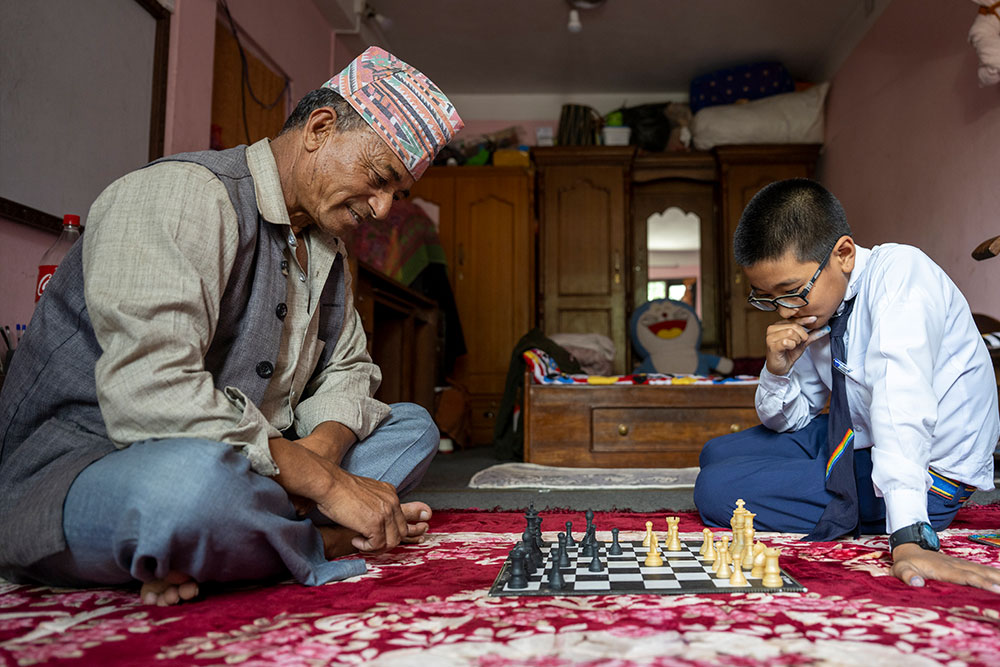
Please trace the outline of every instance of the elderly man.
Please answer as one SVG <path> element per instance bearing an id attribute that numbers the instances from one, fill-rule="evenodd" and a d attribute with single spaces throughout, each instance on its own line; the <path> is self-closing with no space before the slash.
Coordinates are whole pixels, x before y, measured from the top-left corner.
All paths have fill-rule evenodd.
<path id="1" fill-rule="evenodd" d="M 362 559 L 327 560 L 355 551 L 374 552 L 422 538 L 431 509 L 423 503 L 401 504 L 397 497 L 417 485 L 437 447 L 438 432 L 424 409 L 408 404 L 385 405 L 372 398 L 382 376 L 366 352 L 366 339 L 353 303 L 340 235 L 371 217 L 383 217 L 463 124 L 452 104 L 428 78 L 381 49 L 370 48 L 338 75 L 300 101 L 277 139 L 223 151 L 182 154 L 161 159 L 116 181 L 93 203 L 84 239 L 70 251 L 41 300 L 0 395 L 0 574 L 9 579 L 65 586 L 123 585 L 138 580 L 146 603 L 168 604 L 197 596 L 198 582 L 252 580 L 291 575 L 304 584 L 315 585 L 364 572 Z"/>

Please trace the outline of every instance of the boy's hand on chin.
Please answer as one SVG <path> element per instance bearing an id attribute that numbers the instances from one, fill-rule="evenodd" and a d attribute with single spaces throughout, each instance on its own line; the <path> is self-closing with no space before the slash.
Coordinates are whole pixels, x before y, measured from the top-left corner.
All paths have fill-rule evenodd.
<path id="1" fill-rule="evenodd" d="M 769 326 L 766 332 L 766 367 L 769 372 L 775 375 L 783 376 L 788 374 L 794 364 L 801 356 L 807 346 L 816 340 L 828 334 L 830 330 L 829 325 L 810 331 L 807 326 L 816 322 L 817 316 L 806 317 L 781 320 Z"/>

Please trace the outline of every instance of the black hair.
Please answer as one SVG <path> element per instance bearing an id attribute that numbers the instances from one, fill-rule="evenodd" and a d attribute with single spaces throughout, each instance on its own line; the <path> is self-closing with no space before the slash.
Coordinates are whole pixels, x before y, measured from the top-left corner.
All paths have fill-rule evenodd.
<path id="1" fill-rule="evenodd" d="M 332 108 L 337 116 L 335 126 L 338 131 L 344 132 L 368 128 L 368 124 L 352 106 L 340 95 L 331 89 L 327 88 L 320 88 L 310 92 L 303 97 L 289 116 L 279 134 L 283 134 L 305 124 L 311 113 L 317 109 L 328 107 Z"/>
<path id="2" fill-rule="evenodd" d="M 734 258 L 739 266 L 748 267 L 762 261 L 779 259 L 792 249 L 798 262 L 823 262 L 840 236 L 852 236 L 843 207 L 837 198 L 819 183 L 806 178 L 795 178 L 770 183 L 754 196 L 743 212 L 734 234 Z"/>

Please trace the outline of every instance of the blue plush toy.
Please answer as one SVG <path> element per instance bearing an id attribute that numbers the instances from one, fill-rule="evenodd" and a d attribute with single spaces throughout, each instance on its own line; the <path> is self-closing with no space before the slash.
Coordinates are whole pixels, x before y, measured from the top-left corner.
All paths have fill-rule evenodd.
<path id="1" fill-rule="evenodd" d="M 634 311 L 630 324 L 630 331 L 633 344 L 637 352 L 644 359 L 635 371 L 649 373 L 709 375 L 714 372 L 725 376 L 733 370 L 732 359 L 699 352 L 702 330 L 700 320 L 693 308 L 683 302 L 669 299 L 660 299 L 648 302 Z"/>

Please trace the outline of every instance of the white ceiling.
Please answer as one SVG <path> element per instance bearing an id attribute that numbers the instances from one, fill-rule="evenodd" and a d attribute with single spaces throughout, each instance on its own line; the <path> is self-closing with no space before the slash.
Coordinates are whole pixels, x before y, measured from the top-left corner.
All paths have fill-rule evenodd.
<path id="1" fill-rule="evenodd" d="M 583 29 L 574 35 L 567 30 L 569 7 L 567 0 L 367 0 L 367 5 L 392 22 L 388 28 L 370 19 L 360 23 L 360 36 L 342 18 L 366 0 L 313 0 L 336 29 L 348 31 L 337 35 L 357 50 L 377 42 L 427 74 L 449 95 L 687 92 L 691 78 L 721 67 L 772 59 L 782 61 L 797 79 L 817 81 L 830 78 L 890 0 L 607 0 L 600 8 L 579 10 Z"/>

